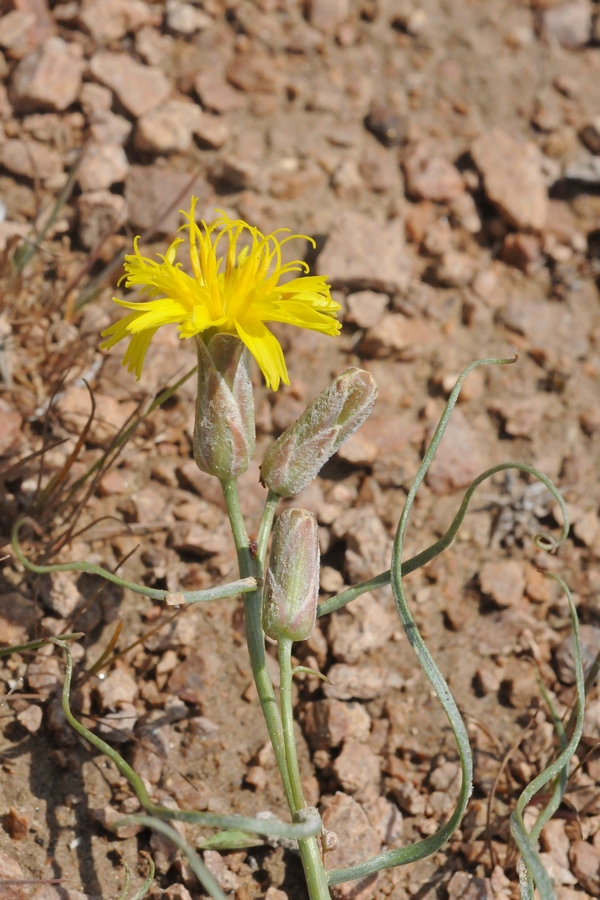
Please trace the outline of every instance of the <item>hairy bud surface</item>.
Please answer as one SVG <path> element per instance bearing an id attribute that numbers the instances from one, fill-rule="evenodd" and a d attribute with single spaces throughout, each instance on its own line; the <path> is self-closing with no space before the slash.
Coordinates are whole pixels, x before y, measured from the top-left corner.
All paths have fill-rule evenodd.
<path id="1" fill-rule="evenodd" d="M 240 339 L 233 335 L 218 333 L 205 343 L 201 336 L 196 338 L 198 353 L 198 392 L 193 442 L 194 457 L 199 469 L 220 479 L 238 478 L 247 469 L 255 448 L 254 400 L 249 365 L 250 353 Z"/>
<path id="2" fill-rule="evenodd" d="M 284 498 L 296 495 L 314 479 L 324 464 L 359 427 L 372 411 L 378 392 L 378 385 L 367 371 L 357 368 L 349 368 L 342 373 L 322 392 L 293 425 L 282 434 L 267 453 L 261 467 L 261 480 L 272 490 Z"/>
<path id="3" fill-rule="evenodd" d="M 308 639 L 315 625 L 319 588 L 320 552 L 318 538 L 318 526 L 315 516 L 307 510 L 294 508 L 283 512 L 275 523 L 269 566 L 266 575 L 264 592 L 262 622 L 265 633 L 274 640 L 285 638 L 297 641 Z"/>

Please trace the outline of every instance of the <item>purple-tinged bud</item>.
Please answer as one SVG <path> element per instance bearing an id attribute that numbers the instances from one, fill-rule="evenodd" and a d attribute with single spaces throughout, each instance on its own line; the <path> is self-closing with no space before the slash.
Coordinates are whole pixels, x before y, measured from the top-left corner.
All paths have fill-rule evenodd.
<path id="1" fill-rule="evenodd" d="M 282 638 L 298 641 L 308 639 L 315 625 L 319 589 L 320 555 L 318 536 L 318 526 L 315 516 L 307 510 L 296 508 L 284 511 L 275 522 L 269 565 L 265 579 L 262 619 L 263 629 L 268 636 L 275 640 Z"/>
<path id="2" fill-rule="evenodd" d="M 378 385 L 367 371 L 357 368 L 349 368 L 342 373 L 322 392 L 293 425 L 281 435 L 267 453 L 261 467 L 261 481 L 282 497 L 288 497 L 298 494 L 314 479 L 324 464 L 359 427 L 372 411 L 378 392 Z"/>
<path id="3" fill-rule="evenodd" d="M 193 450 L 196 463 L 201 470 L 220 479 L 236 478 L 246 471 L 255 448 L 254 400 L 249 366 L 250 356 L 249 351 L 237 336 L 220 333 L 213 336 L 206 345 L 201 336 L 196 339 L 198 354 L 198 392 L 193 442 Z"/>

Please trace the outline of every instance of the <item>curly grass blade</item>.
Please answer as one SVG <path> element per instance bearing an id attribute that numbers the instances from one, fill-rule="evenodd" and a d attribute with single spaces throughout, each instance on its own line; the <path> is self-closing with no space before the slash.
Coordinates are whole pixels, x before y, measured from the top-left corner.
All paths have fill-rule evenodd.
<path id="1" fill-rule="evenodd" d="M 544 826 L 552 817 L 558 808 L 566 790 L 569 777 L 569 766 L 567 765 L 561 771 L 557 779 L 552 796 L 546 807 L 540 813 L 529 834 L 530 841 L 536 842 Z M 541 693 L 549 709 L 551 716 L 559 741 L 561 753 L 567 748 L 567 739 L 565 729 L 552 700 L 538 673 L 538 681 Z"/>
<path id="2" fill-rule="evenodd" d="M 563 527 L 558 539 L 542 531 L 534 536 L 534 541 L 540 549 L 554 550 L 566 540 L 569 530 L 569 516 L 565 502 L 558 489 L 549 478 L 533 466 L 517 462 L 506 462 L 491 467 L 476 478 L 467 489 L 460 507 L 453 521 L 443 536 L 427 548 L 401 564 L 402 577 L 425 565 L 451 545 L 455 538 L 467 512 L 475 490 L 486 480 L 498 473 L 510 469 L 517 470 L 535 477 L 545 486 L 560 506 L 563 517 Z M 367 591 L 372 591 L 390 584 L 390 569 L 379 575 L 349 588 L 319 605 L 317 616 L 323 616 L 341 608 Z"/>
<path id="3" fill-rule="evenodd" d="M 523 813 L 527 805 L 538 791 L 554 778 L 561 775 L 564 770 L 568 770 L 569 763 L 579 744 L 582 735 L 585 706 L 585 686 L 578 618 L 571 592 L 565 582 L 558 575 L 549 574 L 560 584 L 568 600 L 573 631 L 574 647 L 574 662 L 576 686 L 576 719 L 573 733 L 566 747 L 558 757 L 524 789 L 510 818 L 511 833 L 521 852 L 523 864 L 519 869 L 522 900 L 530 900 L 533 896 L 534 884 L 539 891 L 542 900 L 554 900 L 555 894 L 552 883 L 539 857 L 535 844 L 543 825 L 549 819 L 546 808 L 538 817 L 530 833 L 526 831 L 523 819 Z M 555 802 L 555 792 L 549 805 Z"/>
<path id="4" fill-rule="evenodd" d="M 585 690 L 585 695 L 587 696 L 597 679 L 600 669 L 600 651 L 596 656 L 592 664 L 587 671 L 584 684 Z M 577 708 L 576 704 L 572 711 L 565 729 L 567 733 L 571 733 L 575 726 L 577 714 Z"/>
<path id="5" fill-rule="evenodd" d="M 227 897 L 218 885 L 214 877 L 189 843 L 171 826 L 154 816 L 141 814 L 129 816 L 115 823 L 115 829 L 136 824 L 143 825 L 161 833 L 174 843 L 185 856 L 192 870 L 208 895 L 215 900 L 227 900 Z"/>
<path id="6" fill-rule="evenodd" d="M 433 853 L 447 841 L 460 822 L 472 790 L 473 762 L 467 732 L 458 708 L 442 675 L 423 641 L 408 606 L 402 584 L 402 551 L 409 515 L 418 489 L 421 484 L 438 448 L 465 379 L 474 368 L 485 365 L 500 365 L 512 363 L 515 359 L 486 359 L 473 362 L 461 373 L 447 402 L 444 411 L 409 492 L 400 517 L 393 548 L 390 575 L 395 602 L 405 631 L 422 668 L 436 692 L 449 721 L 457 743 L 462 771 L 462 782 L 455 810 L 446 824 L 433 835 L 408 847 L 387 851 L 359 865 L 329 872 L 329 885 L 364 877 L 386 868 L 401 865 L 424 858 Z"/>
<path id="7" fill-rule="evenodd" d="M 119 897 L 119 900 L 127 900 L 127 896 L 129 891 L 130 881 L 130 870 L 128 865 L 126 861 L 123 861 L 125 872 L 125 876 L 123 888 Z"/>
<path id="8" fill-rule="evenodd" d="M 144 851 L 141 852 L 148 859 L 149 865 L 149 872 L 143 884 L 140 888 L 129 900 L 142 900 L 147 894 L 154 879 L 155 871 L 155 866 L 154 861 L 150 855 Z"/>
<path id="9" fill-rule="evenodd" d="M 142 806 L 150 815 L 165 819 L 189 822 L 216 828 L 241 830 L 273 837 L 282 837 L 292 839 L 300 839 L 318 834 L 323 827 L 319 816 L 298 824 L 288 824 L 275 819 L 263 819 L 232 815 L 222 815 L 210 813 L 184 810 L 172 810 L 153 803 L 141 779 L 128 763 L 108 744 L 80 723 L 74 716 L 70 708 L 70 694 L 73 666 L 72 658 L 68 645 L 56 638 L 49 638 L 46 642 L 55 644 L 61 648 L 65 654 L 66 662 L 65 675 L 62 692 L 62 708 L 68 722 L 81 736 L 112 761 L 120 772 L 130 783 Z"/>

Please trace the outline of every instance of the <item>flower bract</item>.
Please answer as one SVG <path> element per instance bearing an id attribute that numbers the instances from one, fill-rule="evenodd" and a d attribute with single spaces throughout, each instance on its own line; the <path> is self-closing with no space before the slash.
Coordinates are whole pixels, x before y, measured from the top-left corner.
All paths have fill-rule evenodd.
<path id="1" fill-rule="evenodd" d="M 278 237 L 285 229 L 266 235 L 241 220 L 233 220 L 223 213 L 211 225 L 195 222 L 196 198 L 192 198 L 190 210 L 182 227 L 188 231 L 191 274 L 185 272 L 175 258 L 183 238 L 175 238 L 159 261 L 143 257 L 138 247 L 139 237 L 134 242 L 134 253 L 125 257 L 125 283 L 127 287 L 140 286 L 148 300 L 135 302 L 114 299 L 129 313 L 102 333 L 107 339 L 102 346 L 107 350 L 126 337 L 130 339 L 122 362 L 139 380 L 149 344 L 157 329 L 166 324 L 178 324 L 181 339 L 205 333 L 205 339 L 216 333 L 237 334 L 255 358 L 269 387 L 276 390 L 281 382 L 289 383 L 283 352 L 277 339 L 267 327 L 266 322 L 281 322 L 336 336 L 341 327 L 335 316 L 341 306 L 333 300 L 325 276 L 309 276 L 307 263 L 297 260 L 282 264 L 281 248 L 288 240 L 305 235 L 288 235 L 282 239 Z M 292 272 L 304 273 L 280 284 L 282 276 Z M 222 244 L 222 256 L 217 255 Z"/>

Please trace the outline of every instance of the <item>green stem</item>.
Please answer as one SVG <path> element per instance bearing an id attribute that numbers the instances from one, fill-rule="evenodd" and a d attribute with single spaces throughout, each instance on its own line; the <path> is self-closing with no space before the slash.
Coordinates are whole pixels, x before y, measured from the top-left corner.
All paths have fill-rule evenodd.
<path id="1" fill-rule="evenodd" d="M 141 855 L 147 858 L 149 865 L 149 872 L 143 884 L 138 890 L 129 900 L 142 900 L 147 894 L 154 879 L 155 871 L 155 865 L 151 856 L 146 851 L 141 851 Z M 125 871 L 124 885 L 120 895 L 119 900 L 127 900 L 129 894 L 130 880 L 130 870 L 126 861 L 122 860 Z M 179 836 L 181 841 L 181 836 Z"/>
<path id="2" fill-rule="evenodd" d="M 569 764 L 578 747 L 582 735 L 585 707 L 585 685 L 577 611 L 569 588 L 559 576 L 549 573 L 561 586 L 567 597 L 570 611 L 573 633 L 576 686 L 576 721 L 574 731 L 570 740 L 556 760 L 528 784 L 519 797 L 516 807 L 510 817 L 510 825 L 511 833 L 522 854 L 522 860 L 519 866 L 519 876 L 522 900 L 534 900 L 534 886 L 537 887 L 542 900 L 554 900 L 555 894 L 551 880 L 543 865 L 536 848 L 536 844 L 543 827 L 559 806 L 567 782 L 564 778 L 562 788 L 559 782 L 548 805 L 539 815 L 531 830 L 527 833 L 522 816 L 527 805 L 540 790 L 554 778 L 564 772 L 568 773 Z"/>
<path id="3" fill-rule="evenodd" d="M 244 601 L 246 636 L 251 665 L 259 699 L 282 779 L 288 807 L 293 810 L 293 796 L 288 774 L 281 719 L 267 665 L 261 616 L 262 596 L 262 588 L 245 594 Z M 257 567 L 250 551 L 248 535 L 240 507 L 236 481 L 232 479 L 222 481 L 222 488 L 226 504 L 237 554 L 239 569 L 242 578 L 255 576 Z"/>
<path id="4" fill-rule="evenodd" d="M 294 806 L 293 813 L 307 807 L 303 794 L 295 741 L 292 696 L 292 674 L 291 659 L 292 641 L 287 638 L 280 638 L 278 642 L 278 646 L 280 673 L 280 702 L 284 741 L 288 772 L 291 783 Z"/>
<path id="5" fill-rule="evenodd" d="M 284 638 L 278 641 L 280 673 L 280 699 L 285 749 L 288 772 L 291 784 L 294 805 L 292 812 L 296 822 L 298 813 L 308 808 L 303 793 L 296 749 L 292 699 L 292 680 L 293 676 L 291 662 L 292 641 Z M 299 847 L 311 900 L 331 900 L 327 880 L 327 874 L 323 865 L 318 841 L 316 837 L 310 837 L 299 841 Z"/>
<path id="6" fill-rule="evenodd" d="M 264 571 L 268 542 L 269 537 L 271 533 L 275 511 L 281 496 L 270 490 L 269 491 L 262 517 L 257 538 L 257 551 L 256 558 L 258 562 L 259 569 L 259 573 L 262 577 Z"/>
<path id="7" fill-rule="evenodd" d="M 287 663 L 281 667 L 282 712 L 280 716 L 267 666 L 262 621 L 262 588 L 246 594 L 244 600 L 247 644 L 259 699 L 280 772 L 287 802 L 295 822 L 303 821 L 306 805 L 302 792 L 295 748 L 291 702 L 291 641 L 287 650 Z M 268 540 L 278 498 L 272 491 L 268 496 L 258 536 L 258 550 L 254 559 L 250 551 L 248 536 L 240 507 L 236 480 L 230 479 L 221 483 L 233 534 L 241 578 L 256 576 L 261 585 Z M 309 837 L 298 841 L 309 893 L 310 900 L 331 900 L 317 838 Z"/>

